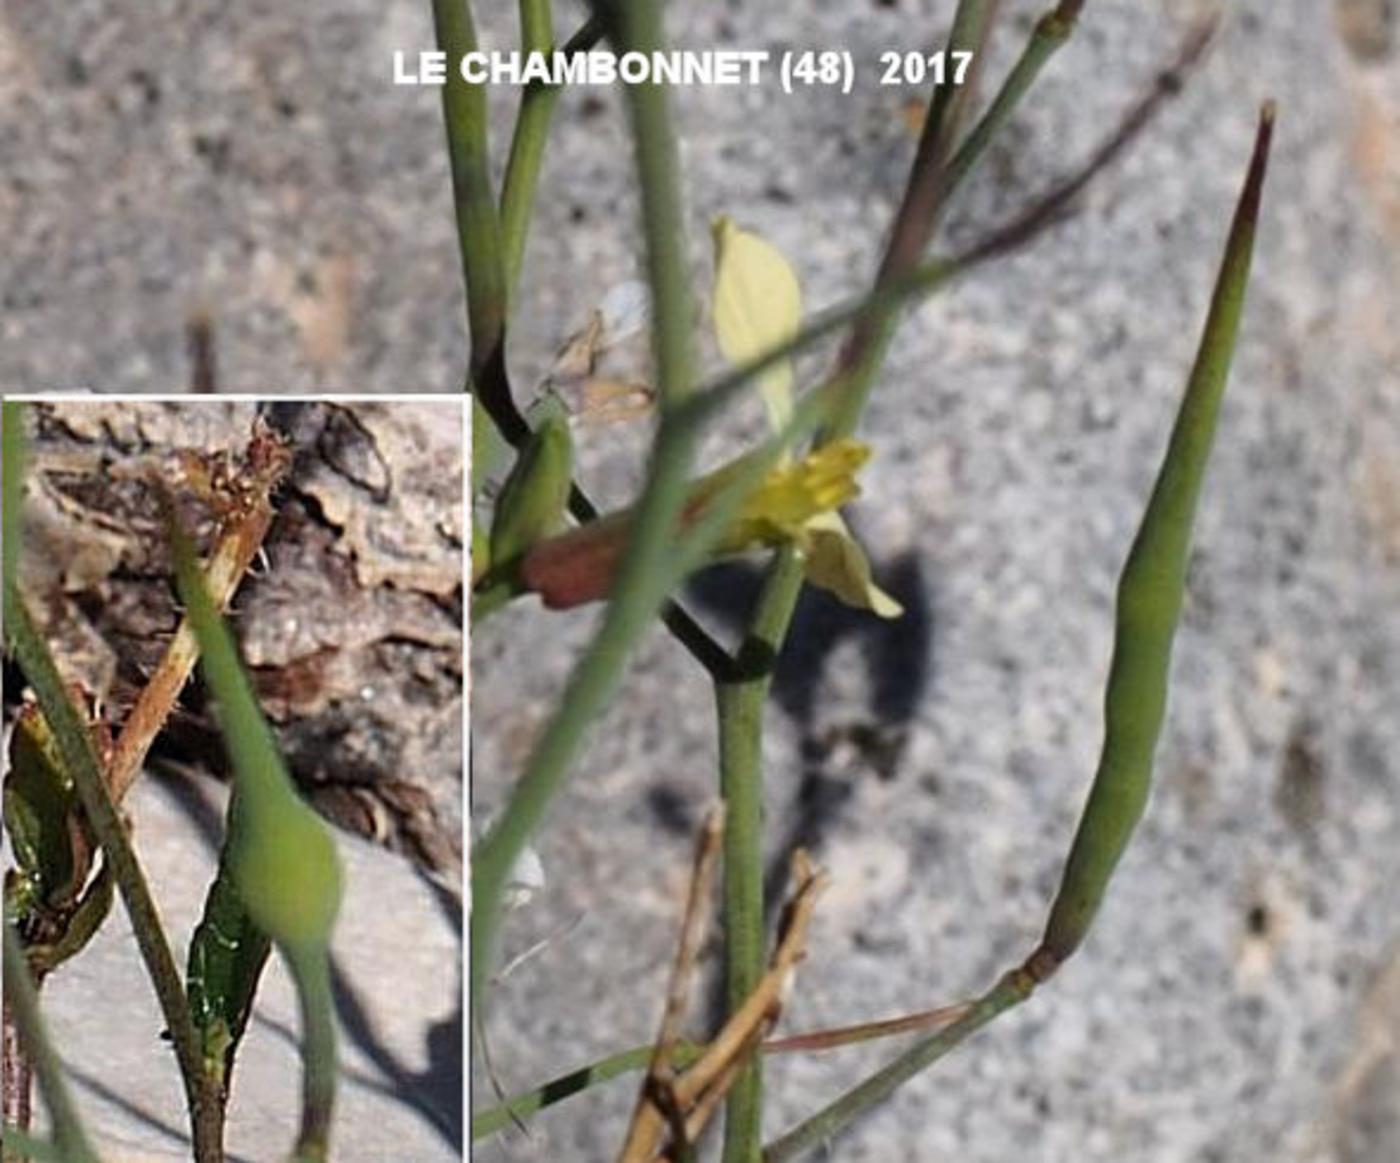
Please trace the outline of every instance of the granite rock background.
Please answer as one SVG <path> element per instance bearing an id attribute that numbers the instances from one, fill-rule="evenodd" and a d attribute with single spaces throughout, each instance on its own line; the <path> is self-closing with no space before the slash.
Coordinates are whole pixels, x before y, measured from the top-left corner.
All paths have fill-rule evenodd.
<path id="1" fill-rule="evenodd" d="M 833 1148 L 843 1160 L 1260 1160 L 1375 1163 L 1400 1156 L 1400 715 L 1400 28 L 1388 0 L 1236 0 L 1210 60 L 1066 225 L 908 317 L 864 428 L 876 451 L 853 520 L 910 616 L 892 630 L 817 604 L 805 608 L 770 720 L 766 756 L 775 867 L 792 838 L 809 839 L 834 878 L 789 1017 L 794 1030 L 893 1014 L 966 995 L 1027 950 L 1037 934 L 1099 744 L 1112 588 L 1190 359 L 1261 99 L 1276 96 L 1282 117 L 1250 305 L 1202 517 L 1155 802 L 1088 946 L 1044 995 L 948 1060 Z M 390 53 L 430 45 L 428 5 L 406 1 L 314 7 L 165 2 L 114 12 L 95 0 L 56 7 L 8 3 L 0 21 L 0 387 L 177 390 L 191 382 L 190 321 L 210 319 L 222 391 L 456 390 L 466 353 L 437 93 L 389 86 Z M 489 1026 L 495 1066 L 511 1089 L 652 1035 L 694 826 L 714 790 L 711 696 L 693 664 L 659 629 L 649 638 L 539 843 L 547 884 L 506 930 L 506 955 L 549 941 L 495 992 Z M 879 52 L 939 45 L 952 0 L 734 3 L 673 6 L 673 38 L 688 47 L 848 47 L 870 67 L 854 93 L 784 97 L 776 87 L 688 92 L 677 98 L 698 281 L 707 284 L 706 222 L 726 212 L 784 247 L 816 305 L 856 290 L 868 276 L 912 150 L 902 93 L 873 83 Z M 510 365 L 524 397 L 607 290 L 638 275 L 638 248 L 619 94 L 568 94 L 560 105 L 514 327 Z M 1207 5 L 1099 0 L 959 203 L 947 235 L 966 242 L 1089 153 Z M 475 810 L 499 805 L 596 615 L 543 616 L 525 607 L 502 614 L 476 636 L 473 683 Z M 624 1082 L 560 1108 L 520 1136 L 478 1147 L 482 1159 L 610 1159 L 634 1094 Z M 771 1131 L 785 1127 L 883 1060 L 878 1049 L 782 1063 L 771 1070 Z M 604 499 L 623 500 L 637 478 L 638 424 L 581 425 L 585 476 Z M 692 600 L 716 626 L 733 626 L 753 577 L 738 570 L 697 580 Z M 988 74 L 1004 69 L 1041 4 L 1010 0 Z M 489 45 L 514 43 L 512 5 L 478 5 Z M 503 157 L 512 103 L 500 95 L 495 158 Z"/>

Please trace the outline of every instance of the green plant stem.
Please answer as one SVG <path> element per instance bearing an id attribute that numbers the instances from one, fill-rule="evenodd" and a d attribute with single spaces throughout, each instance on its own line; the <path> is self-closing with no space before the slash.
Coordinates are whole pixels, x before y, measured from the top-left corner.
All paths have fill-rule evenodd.
<path id="1" fill-rule="evenodd" d="M 512 297 L 518 284 L 553 112 L 563 87 L 533 82 L 524 89 L 513 135 L 502 187 L 501 206 L 501 226 L 507 281 Z M 522 45 L 525 50 L 547 52 L 553 48 L 553 34 L 548 3 L 544 0 L 521 0 Z M 590 51 L 602 37 L 602 25 L 593 17 L 561 49 L 567 55 Z"/>
<path id="2" fill-rule="evenodd" d="M 173 1042 L 190 1106 L 193 1128 L 199 1125 L 198 1111 L 204 1102 L 215 1100 L 204 1085 L 197 1039 L 183 985 L 148 885 L 108 792 L 84 722 L 70 700 L 64 683 L 14 584 L 4 590 L 4 625 L 7 638 L 55 736 L 62 757 L 118 885 Z"/>
<path id="3" fill-rule="evenodd" d="M 54 1142 L 64 1159 L 72 1163 L 87 1163 L 96 1160 L 69 1092 L 61 1063 L 46 1034 L 40 1013 L 37 991 L 31 979 L 19 939 L 7 921 L 3 926 L 3 951 L 4 991 L 24 1046 L 38 1079 L 52 1121 Z"/>
<path id="4" fill-rule="evenodd" d="M 692 383 L 693 362 L 690 331 L 692 307 L 674 155 L 675 145 L 664 89 L 644 85 L 627 87 L 632 110 L 652 303 L 652 341 L 661 418 L 634 533 L 621 566 L 619 584 L 596 637 L 571 675 L 555 715 L 534 750 L 499 820 L 479 845 L 473 865 L 470 988 L 472 1006 L 480 1005 L 494 955 L 503 895 L 510 871 L 558 792 L 590 726 L 606 707 L 631 651 L 658 610 L 667 592 L 669 545 L 684 500 L 698 436 L 692 426 L 674 423 L 671 414 Z M 619 51 L 657 52 L 662 45 L 660 15 L 648 0 L 631 0 L 613 32 Z"/>
<path id="5" fill-rule="evenodd" d="M 762 721 L 774 665 L 782 649 L 802 585 L 802 564 L 789 548 L 775 555 L 739 651 L 739 679 L 717 684 L 721 794 L 726 804 L 724 915 L 727 1003 L 732 1014 L 753 989 L 764 970 L 762 811 Z M 952 85 L 936 88 L 906 191 L 876 281 L 877 291 L 916 273 L 935 226 L 941 200 L 938 185 L 963 99 Z M 817 441 L 819 445 L 852 434 L 858 422 L 893 326 L 893 315 L 879 314 L 856 326 L 834 378 L 842 387 L 832 415 Z M 762 1065 L 756 1059 L 746 1066 L 727 1095 L 723 1163 L 759 1163 L 762 1138 Z M 948 53 L 978 50 L 984 43 L 994 5 L 984 0 L 960 0 L 948 41 Z"/>
<path id="6" fill-rule="evenodd" d="M 486 389 L 493 361 L 502 360 L 507 310 L 508 290 L 496 200 L 492 193 L 489 156 L 488 113 L 485 86 L 467 84 L 457 66 L 465 54 L 478 48 L 469 0 L 432 0 L 437 47 L 446 54 L 448 69 L 442 94 L 461 260 L 465 276 L 468 321 L 471 338 L 470 377 L 479 392 Z"/>
<path id="7" fill-rule="evenodd" d="M 961 144 L 948 164 L 943 180 L 945 201 L 955 192 L 981 159 L 988 145 L 1009 121 L 1050 60 L 1070 38 L 1083 3 L 1061 3 L 1038 20 L 1024 49 L 989 106 Z"/>
<path id="8" fill-rule="evenodd" d="M 685 241 L 686 232 L 678 173 L 677 147 L 666 85 L 651 83 L 627 86 L 641 196 L 642 227 L 646 240 L 646 272 L 652 300 L 652 344 L 658 409 L 664 418 L 694 387 L 694 362 L 691 332 L 694 316 L 691 286 Z M 612 35 L 619 53 L 660 51 L 664 43 L 662 5 L 656 0 L 631 0 L 621 6 L 621 21 Z"/>
<path id="9" fill-rule="evenodd" d="M 283 947 L 283 953 L 294 970 L 302 1021 L 303 1090 L 301 1127 L 295 1150 L 297 1163 L 323 1163 L 327 1159 L 336 1088 L 336 1035 L 328 953 L 323 945 L 314 945 L 301 949 Z"/>
<path id="10" fill-rule="evenodd" d="M 762 979 L 766 958 L 763 906 L 763 849 L 762 720 L 773 671 L 803 579 L 802 560 L 790 546 L 777 552 L 739 652 L 737 670 L 746 677 L 718 683 L 715 689 L 719 728 L 720 791 L 726 806 L 723 913 L 725 939 L 726 1003 L 730 1014 L 736 1012 Z M 724 1160 L 754 1159 L 761 1141 L 762 1067 L 756 1056 L 745 1066 L 731 1088 L 726 1103 Z"/>
<path id="11" fill-rule="evenodd" d="M 577 1069 L 537 1087 L 502 1100 L 499 1104 L 473 1115 L 470 1134 L 474 1141 L 578 1094 L 592 1086 L 648 1066 L 653 1046 L 642 1046 L 618 1053 Z M 759 1050 L 763 1055 L 822 1052 L 859 1043 L 900 1036 L 932 1028 L 946 1029 L 972 1010 L 967 1004 L 851 1026 L 809 1032 L 760 1043 Z M 680 1071 L 699 1059 L 708 1047 L 688 1042 L 678 1042 L 672 1064 Z"/>
<path id="12" fill-rule="evenodd" d="M 876 278 L 877 287 L 893 284 L 916 270 L 952 195 L 981 160 L 989 144 L 1010 119 L 1050 57 L 1067 40 L 1083 2 L 1061 4 L 1038 21 L 1024 51 L 985 112 L 955 152 L 952 146 L 966 109 L 967 88 L 935 90 L 899 213 Z M 839 433 L 849 434 L 856 429 L 897 322 L 892 312 L 875 314 L 855 327 L 840 360 L 849 375 L 849 384 L 832 420 Z M 960 3 L 949 38 L 948 51 L 980 51 L 989 35 L 995 4 Z"/>
<path id="13" fill-rule="evenodd" d="M 902 1085 L 962 1043 L 969 1036 L 1030 996 L 1036 982 L 1027 971 L 1018 969 L 1007 974 L 986 994 L 973 1004 L 967 1015 L 936 1034 L 920 1040 L 889 1064 L 855 1088 L 765 1148 L 761 1154 L 762 1163 L 784 1163 L 828 1142 L 839 1131 L 866 1111 L 886 1100 Z"/>

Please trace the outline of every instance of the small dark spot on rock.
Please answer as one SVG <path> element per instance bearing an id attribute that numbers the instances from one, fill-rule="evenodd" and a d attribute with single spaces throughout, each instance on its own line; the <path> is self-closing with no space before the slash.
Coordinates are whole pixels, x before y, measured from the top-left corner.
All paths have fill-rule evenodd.
<path id="1" fill-rule="evenodd" d="M 158 104 L 161 98 L 161 87 L 153 75 L 142 69 L 136 69 L 129 74 L 128 79 L 132 86 L 137 89 L 146 107 L 153 107 Z"/>
<path id="2" fill-rule="evenodd" d="M 1246 924 L 1250 934 L 1257 937 L 1264 937 L 1268 935 L 1271 923 L 1271 917 L 1267 906 L 1261 903 L 1257 903 L 1248 910 L 1246 917 Z"/>
<path id="3" fill-rule="evenodd" d="M 193 151 L 208 164 L 213 172 L 222 173 L 227 169 L 230 151 L 230 144 L 228 138 L 199 134 L 193 140 Z"/>
<path id="4" fill-rule="evenodd" d="M 695 832 L 695 822 L 691 806 L 684 795 L 674 787 L 662 785 L 650 789 L 647 795 L 648 806 L 660 826 L 671 834 L 688 837 Z"/>
<path id="5" fill-rule="evenodd" d="M 1309 723 L 1296 724 L 1286 743 L 1275 786 L 1274 803 L 1281 816 L 1296 831 L 1305 836 L 1313 836 L 1325 814 L 1325 767 L 1318 753 L 1314 731 Z"/>

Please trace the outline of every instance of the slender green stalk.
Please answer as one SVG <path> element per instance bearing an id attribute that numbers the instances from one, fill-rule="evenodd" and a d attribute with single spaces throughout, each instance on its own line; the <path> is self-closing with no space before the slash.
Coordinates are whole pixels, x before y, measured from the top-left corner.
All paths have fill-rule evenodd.
<path id="1" fill-rule="evenodd" d="M 1038 20 L 1026 45 L 990 105 L 961 144 L 948 165 L 943 180 L 945 200 L 953 194 L 981 159 L 988 145 L 1007 123 L 1050 60 L 1070 38 L 1084 2 L 1061 3 Z"/>
<path id="2" fill-rule="evenodd" d="M 526 52 L 547 52 L 553 49 L 554 38 L 551 0 L 519 0 L 522 50 Z"/>
<path id="3" fill-rule="evenodd" d="M 448 67 L 442 94 L 461 258 L 466 282 L 467 312 L 471 338 L 470 377 L 481 391 L 492 360 L 503 359 L 508 293 L 500 226 L 490 175 L 487 98 L 484 86 L 467 84 L 457 66 L 465 54 L 477 50 L 477 40 L 469 0 L 432 0 L 437 45 L 446 55 Z"/>
<path id="4" fill-rule="evenodd" d="M 532 1090 L 512 1097 L 496 1106 L 474 1115 L 471 1120 L 470 1137 L 474 1141 L 506 1128 L 516 1120 L 522 1120 L 553 1104 L 562 1101 L 596 1085 L 647 1067 L 654 1051 L 654 1045 L 648 1044 L 620 1052 L 558 1077 Z M 676 1069 L 683 1069 L 701 1056 L 706 1047 L 685 1042 L 675 1045 L 672 1061 Z"/>
<path id="5" fill-rule="evenodd" d="M 876 278 L 877 287 L 897 282 L 917 268 L 953 193 L 982 158 L 988 144 L 1006 124 L 1050 56 L 1066 41 L 1084 1 L 1062 3 L 1038 22 L 1021 57 L 984 114 L 955 153 L 952 146 L 966 110 L 966 89 L 935 91 L 901 206 Z M 880 314 L 857 325 L 842 353 L 841 364 L 848 376 L 845 398 L 834 415 L 832 439 L 855 431 L 894 330 L 895 316 Z M 960 4 L 949 39 L 948 50 L 980 52 L 991 27 L 992 3 Z"/>
<path id="6" fill-rule="evenodd" d="M 1030 996 L 1036 982 L 1025 970 L 1016 970 L 1004 976 L 993 989 L 973 1004 L 966 1016 L 936 1034 L 917 1042 L 892 1062 L 852 1090 L 765 1148 L 762 1153 L 762 1163 L 784 1163 L 828 1142 L 838 1132 L 865 1112 L 889 1098 L 899 1087 L 962 1043 L 969 1036 Z"/>
<path id="7" fill-rule="evenodd" d="M 623 1051 L 577 1069 L 534 1088 L 505 1099 L 497 1105 L 473 1115 L 470 1134 L 473 1142 L 609 1080 L 649 1066 L 650 1044 Z M 972 1012 L 974 1002 L 858 1025 L 791 1035 L 761 1043 L 758 1050 L 765 1055 L 822 1052 L 841 1047 L 933 1029 L 946 1029 Z M 672 1063 L 679 1072 L 703 1056 L 708 1047 L 690 1042 L 677 1042 Z"/>
<path id="8" fill-rule="evenodd" d="M 193 1115 L 199 1104 L 209 1098 L 203 1091 L 197 1040 L 181 979 L 145 877 L 109 795 L 85 725 L 68 696 L 64 683 L 13 582 L 4 589 L 4 630 L 10 644 L 54 734 L 61 755 L 122 894 L 142 956 L 152 980 L 175 1049 Z"/>
<path id="9" fill-rule="evenodd" d="M 763 976 L 766 957 L 763 906 L 763 831 L 762 740 L 763 716 L 774 666 L 803 580 L 802 560 L 791 546 L 777 552 L 736 661 L 738 673 L 747 677 L 715 684 L 719 734 L 720 789 L 729 822 L 725 838 L 723 917 L 726 957 L 726 1002 L 731 1015 L 739 1009 Z M 762 1067 L 755 1056 L 738 1076 L 727 1097 L 725 1124 L 725 1160 L 756 1160 L 762 1136 Z"/>
<path id="10" fill-rule="evenodd" d="M 533 83 L 523 93 L 502 187 L 499 232 L 507 297 L 513 294 L 521 269 L 552 113 L 563 88 Z M 488 362 L 479 379 L 478 409 L 484 395 L 486 417 L 473 413 L 477 425 L 486 419 L 518 448 L 529 436 L 501 373 L 500 358 Z M 662 620 L 679 643 L 711 674 L 721 673 L 729 664 L 728 654 L 680 604 L 667 600 L 662 609 Z M 548 0 L 520 0 L 522 43 L 526 50 L 547 51 L 553 47 L 553 28 Z M 466 154 L 485 151 L 485 133 L 470 116 L 453 114 L 444 97 L 450 140 L 462 138 Z M 587 20 L 561 50 L 570 55 L 591 50 L 603 36 L 603 22 L 596 16 Z M 582 522 L 596 516 L 596 510 L 582 490 L 575 487 L 571 497 L 571 512 Z M 459 196 L 457 215 L 465 265 L 469 232 L 481 233 L 485 228 L 471 226 L 466 216 L 467 207 Z M 498 607 L 494 602 L 486 607 L 484 614 Z"/>
<path id="11" fill-rule="evenodd" d="M 303 1089 L 302 1126 L 295 1153 L 298 1160 L 319 1161 L 326 1157 L 335 1092 L 336 1067 L 333 1007 L 329 983 L 328 948 L 340 907 L 342 876 L 336 845 L 325 823 L 298 795 L 238 657 L 234 641 L 207 591 L 192 544 L 172 519 L 171 534 L 177 584 L 200 648 L 202 671 L 215 698 L 224 742 L 234 769 L 235 787 L 230 803 L 223 859 L 248 918 L 279 947 L 296 984 L 302 1015 Z"/>
<path id="12" fill-rule="evenodd" d="M 533 209 L 553 107 L 558 95 L 557 89 L 531 86 L 522 93 L 502 188 L 500 203 L 501 236 L 508 293 L 513 297 L 524 255 L 526 236 Z M 518 0 L 522 51 L 528 53 L 547 53 L 555 47 L 551 0 Z"/>
<path id="13" fill-rule="evenodd" d="M 513 295 L 518 282 L 553 113 L 563 87 L 534 82 L 524 89 L 506 166 L 501 195 L 501 227 L 508 287 Z M 546 52 L 553 48 L 553 34 L 548 3 L 544 0 L 521 0 L 522 43 L 524 50 Z M 595 17 L 589 20 L 565 45 L 562 51 L 570 55 L 591 50 L 601 38 L 602 26 Z"/>
<path id="14" fill-rule="evenodd" d="M 37 1075 L 53 1126 L 54 1143 L 63 1159 L 71 1163 L 95 1163 L 97 1158 L 90 1145 L 67 1086 L 62 1064 L 46 1035 L 39 1009 L 38 995 L 28 970 L 20 942 L 7 921 L 3 926 L 3 965 L 4 993 L 10 1005 L 25 1049 Z M 5 1135 L 8 1142 L 12 1130 L 6 1126 Z"/>
<path id="15" fill-rule="evenodd" d="M 538 742 L 500 819 L 479 845 L 473 865 L 470 995 L 473 1006 L 480 1004 L 494 953 L 504 890 L 510 871 L 559 790 L 591 724 L 605 708 L 621 676 L 627 656 L 659 609 L 666 594 L 671 536 L 685 498 L 698 435 L 692 426 L 675 424 L 669 416 L 692 383 L 691 321 L 692 308 L 674 156 L 675 144 L 664 90 L 651 86 L 630 86 L 649 275 L 652 289 L 652 340 L 662 417 L 633 536 L 622 564 L 619 585 L 596 638 L 572 673 L 555 716 Z M 659 14 L 647 0 L 632 0 L 614 34 L 620 51 L 656 52 L 662 44 Z"/>
<path id="16" fill-rule="evenodd" d="M 732 1013 L 755 986 L 764 969 L 762 838 L 762 720 L 774 663 L 783 646 L 802 583 L 801 562 L 789 548 L 775 555 L 740 649 L 738 679 L 716 683 L 721 792 L 726 804 L 724 923 L 728 1004 Z M 878 290 L 917 271 L 943 201 L 938 188 L 963 99 L 951 85 L 935 90 L 905 194 L 875 283 Z M 887 344 L 893 317 L 878 314 L 854 330 L 838 372 L 841 394 L 819 444 L 853 433 Z M 743 1069 L 726 1100 L 724 1163 L 758 1163 L 762 1138 L 762 1065 L 756 1058 Z M 977 51 L 984 44 L 994 6 L 986 0 L 960 0 L 948 41 L 948 53 Z"/>
<path id="17" fill-rule="evenodd" d="M 330 1132 L 335 1099 L 337 1059 L 335 1022 L 328 953 L 324 946 L 282 950 L 294 970 L 302 1022 L 303 1087 L 302 1118 L 295 1154 L 298 1163 L 323 1163 L 328 1157 Z"/>
<path id="18" fill-rule="evenodd" d="M 691 330 L 695 316 L 685 241 L 686 231 L 680 187 L 676 136 L 673 129 L 667 85 L 647 83 L 627 86 L 641 198 L 642 227 L 646 240 L 646 272 L 652 300 L 652 342 L 658 409 L 664 418 L 694 387 L 694 363 Z M 618 26 L 609 31 L 619 53 L 660 51 L 665 43 L 661 0 L 628 0 L 620 6 Z"/>

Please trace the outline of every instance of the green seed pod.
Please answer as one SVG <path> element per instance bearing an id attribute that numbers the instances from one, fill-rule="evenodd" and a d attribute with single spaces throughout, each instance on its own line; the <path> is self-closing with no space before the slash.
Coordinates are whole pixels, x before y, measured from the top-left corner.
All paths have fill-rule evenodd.
<path id="1" fill-rule="evenodd" d="M 493 568 L 500 568 L 520 556 L 536 542 L 558 531 L 563 526 L 572 478 L 573 454 L 571 435 L 567 420 L 561 416 L 549 416 L 542 420 L 521 452 L 498 497 L 490 541 L 490 558 Z"/>
<path id="2" fill-rule="evenodd" d="M 1186 587 L 1193 520 L 1206 471 L 1242 315 L 1274 121 L 1274 106 L 1269 102 L 1262 112 L 1252 162 L 1234 219 L 1203 336 L 1154 489 L 1119 580 L 1114 647 L 1105 699 L 1105 731 L 1100 763 L 1067 862 L 1042 942 L 1025 966 L 1037 981 L 1044 981 L 1077 950 L 1089 930 L 1117 866 L 1146 807 L 1151 787 L 1154 755 L 1165 716 L 1172 648 Z"/>
<path id="3" fill-rule="evenodd" d="M 201 663 L 208 683 L 215 696 L 225 743 L 236 775 L 225 855 L 236 887 L 254 923 L 283 949 L 320 949 L 328 942 L 340 903 L 342 870 L 328 827 L 296 793 L 267 722 L 263 718 L 229 632 L 207 592 L 192 546 L 178 527 L 171 526 L 178 585 L 201 650 Z"/>
<path id="4" fill-rule="evenodd" d="M 228 857 L 237 890 L 255 924 L 282 947 L 323 947 L 328 943 L 338 910 L 341 893 L 340 865 L 333 840 L 324 822 L 291 789 L 255 796 L 237 795 L 231 809 Z"/>

